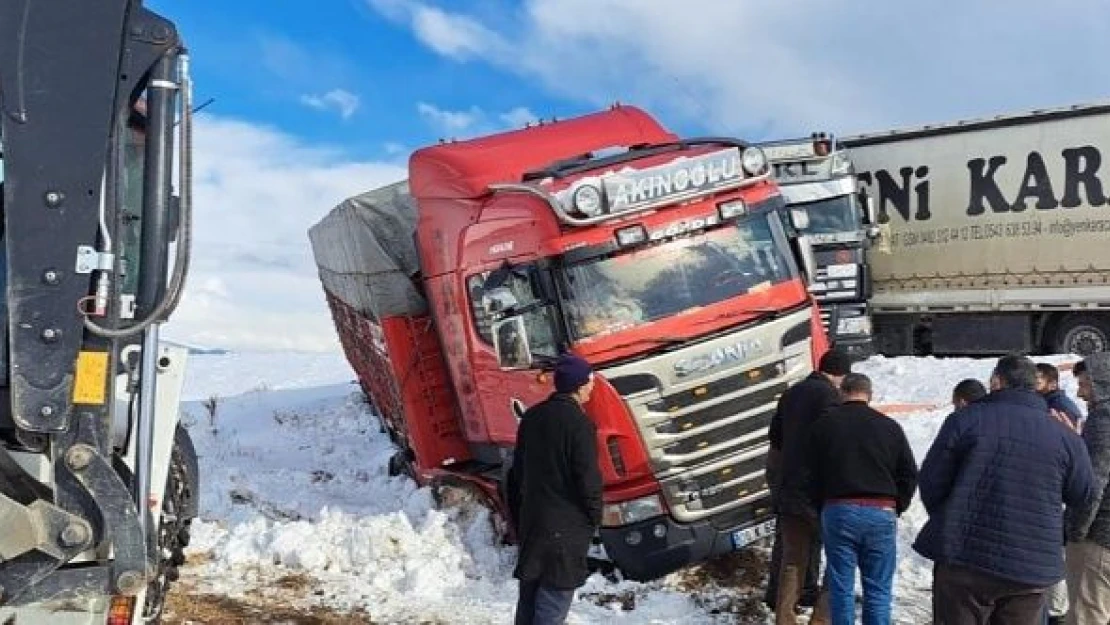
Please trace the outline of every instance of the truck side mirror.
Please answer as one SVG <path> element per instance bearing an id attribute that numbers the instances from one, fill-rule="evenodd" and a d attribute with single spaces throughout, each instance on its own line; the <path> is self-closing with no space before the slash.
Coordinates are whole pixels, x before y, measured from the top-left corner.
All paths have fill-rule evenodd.
<path id="1" fill-rule="evenodd" d="M 868 239 L 873 240 L 878 239 L 881 235 L 881 229 L 876 225 L 869 225 L 866 229 L 866 235 Z"/>
<path id="2" fill-rule="evenodd" d="M 863 214 L 862 216 L 865 224 L 873 225 L 878 223 L 877 215 L 874 200 L 867 192 L 866 189 L 861 189 L 858 194 L 858 198 Z"/>
<path id="3" fill-rule="evenodd" d="M 812 284 L 815 280 L 816 261 L 812 246 L 812 239 L 808 236 L 803 235 L 795 237 L 800 257 L 800 261 L 807 280 L 807 284 Z"/>
<path id="4" fill-rule="evenodd" d="M 500 368 L 504 370 L 518 370 L 531 368 L 532 360 L 525 323 L 523 316 L 512 316 L 494 323 L 492 327 L 494 347 L 498 360 Z"/>
<path id="5" fill-rule="evenodd" d="M 808 212 L 804 209 L 790 209 L 790 215 L 791 225 L 797 230 L 801 231 L 809 227 L 810 223 L 808 216 Z"/>
<path id="6" fill-rule="evenodd" d="M 506 287 L 496 287 L 482 293 L 481 300 L 483 310 L 489 315 L 496 315 L 508 313 L 520 303 L 510 289 Z"/>

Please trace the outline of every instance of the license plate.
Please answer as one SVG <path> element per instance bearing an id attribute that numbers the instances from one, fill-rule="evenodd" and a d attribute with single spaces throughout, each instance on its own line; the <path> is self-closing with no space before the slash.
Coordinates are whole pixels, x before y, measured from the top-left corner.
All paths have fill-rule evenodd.
<path id="1" fill-rule="evenodd" d="M 775 530 L 775 519 L 771 519 L 762 523 L 732 532 L 732 540 L 734 549 L 739 549 L 774 534 Z"/>

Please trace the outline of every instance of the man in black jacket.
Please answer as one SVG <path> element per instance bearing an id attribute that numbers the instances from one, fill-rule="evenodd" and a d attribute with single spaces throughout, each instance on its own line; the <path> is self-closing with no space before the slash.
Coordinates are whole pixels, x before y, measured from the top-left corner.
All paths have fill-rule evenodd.
<path id="1" fill-rule="evenodd" d="M 808 454 L 811 494 L 815 506 L 821 509 L 821 527 L 826 559 L 825 579 L 832 623 L 852 623 L 855 615 L 854 592 L 857 564 L 863 587 L 863 623 L 889 623 L 891 618 L 892 587 L 896 563 L 897 519 L 910 505 L 916 488 L 917 466 L 907 438 L 899 424 L 869 406 L 872 394 L 871 381 L 866 375 L 852 373 L 845 377 L 841 387 L 845 403 L 814 424 L 810 431 Z"/>
<path id="2" fill-rule="evenodd" d="M 776 620 L 777 625 L 796 625 L 794 608 L 798 601 L 803 582 L 810 564 L 810 551 L 814 542 L 820 540 L 819 517 L 810 502 L 808 487 L 808 469 L 806 459 L 809 431 L 812 424 L 840 403 L 839 384 L 850 371 L 851 361 L 843 351 L 833 350 L 822 355 L 817 371 L 783 393 L 770 426 L 770 451 L 768 457 L 767 474 L 773 497 L 782 546 L 781 564 L 779 568 Z M 827 601 L 819 597 L 809 623 L 817 625 L 827 622 Z"/>
<path id="3" fill-rule="evenodd" d="M 991 376 L 991 394 L 951 414 L 945 420 L 921 464 L 918 479 L 919 498 L 929 516 L 913 544 L 916 551 L 934 562 L 932 603 L 934 622 L 939 624 L 990 623 L 1034 624 L 1041 621 L 1044 591 L 1064 578 L 1064 560 L 1059 546 L 1065 528 L 1060 512 L 1065 503 L 1070 510 L 1088 503 L 1093 493 L 1091 462 L 1082 441 L 1064 425 L 1049 417 L 1047 403 L 1035 392 L 1036 368 L 1028 357 L 1013 355 L 999 359 Z"/>
<path id="4" fill-rule="evenodd" d="M 592 370 L 586 361 L 568 354 L 559 359 L 554 372 L 555 394 L 524 413 L 518 431 L 513 463 L 509 473 L 507 487 L 511 512 L 517 524 L 520 547 L 514 576 L 520 581 L 515 625 L 553 625 L 565 622 L 576 589 L 588 578 L 587 555 L 591 540 L 602 519 L 602 480 L 598 463 L 595 426 L 581 407 L 588 401 L 594 385 Z"/>

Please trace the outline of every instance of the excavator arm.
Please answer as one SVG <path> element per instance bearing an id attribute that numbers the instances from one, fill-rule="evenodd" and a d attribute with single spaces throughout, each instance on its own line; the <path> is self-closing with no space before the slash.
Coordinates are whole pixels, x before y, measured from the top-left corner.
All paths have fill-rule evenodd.
<path id="1" fill-rule="evenodd" d="M 169 454 L 161 441 L 175 433 L 177 405 L 159 406 L 159 377 L 180 370 L 179 352 L 160 347 L 157 330 L 179 300 L 188 261 L 190 130 L 188 57 L 173 23 L 143 7 L 140 0 L 5 0 L 0 3 L 0 148 L 2 152 L 2 252 L 0 327 L 6 335 L 0 349 L 0 606 L 137 595 L 157 577 L 163 555 L 157 541 L 162 487 L 151 483 L 154 475 L 166 475 Z M 177 241 L 171 278 L 170 250 Z M 195 513 L 195 492 L 186 504 Z"/>

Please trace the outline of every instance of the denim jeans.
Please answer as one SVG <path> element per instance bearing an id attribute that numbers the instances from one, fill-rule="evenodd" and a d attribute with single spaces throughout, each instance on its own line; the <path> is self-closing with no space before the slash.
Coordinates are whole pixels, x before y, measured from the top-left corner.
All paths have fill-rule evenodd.
<path id="1" fill-rule="evenodd" d="M 857 568 L 859 569 L 863 587 L 863 625 L 888 625 L 891 621 L 891 608 L 893 577 L 896 565 L 896 533 L 897 517 L 893 510 L 845 503 L 828 503 L 822 511 L 822 534 L 826 556 L 825 585 L 828 592 L 832 625 L 850 625 L 854 623 L 855 612 L 854 589 Z"/>
<path id="2" fill-rule="evenodd" d="M 519 581 L 519 594 L 514 623 L 518 625 L 560 625 L 564 623 L 574 598 L 574 590 L 564 590 L 541 585 L 538 581 Z"/>

